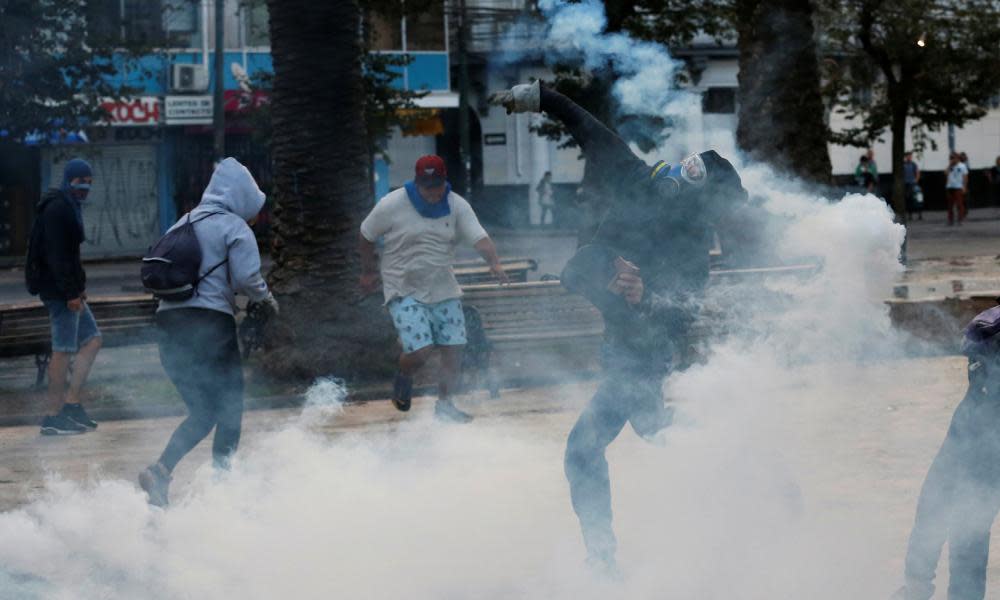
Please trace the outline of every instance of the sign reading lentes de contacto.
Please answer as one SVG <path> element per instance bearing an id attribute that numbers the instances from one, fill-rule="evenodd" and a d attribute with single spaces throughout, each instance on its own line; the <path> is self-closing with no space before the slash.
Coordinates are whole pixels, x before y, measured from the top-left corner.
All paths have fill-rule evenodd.
<path id="1" fill-rule="evenodd" d="M 170 125 L 198 125 L 211 124 L 213 115 L 213 96 L 206 95 L 202 96 L 165 96 L 165 124 Z"/>

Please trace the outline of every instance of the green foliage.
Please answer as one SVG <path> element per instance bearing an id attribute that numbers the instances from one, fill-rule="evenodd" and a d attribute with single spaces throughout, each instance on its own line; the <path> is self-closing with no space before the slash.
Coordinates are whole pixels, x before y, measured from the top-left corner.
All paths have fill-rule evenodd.
<path id="1" fill-rule="evenodd" d="M 106 117 L 106 112 L 99 106 L 103 98 L 124 96 L 132 90 L 109 83 L 117 68 L 111 60 L 120 43 L 88 34 L 88 13 L 86 0 L 4 0 L 0 5 L 0 122 L 0 128 L 16 139 L 35 131 L 44 132 L 78 128 Z"/>
<path id="2" fill-rule="evenodd" d="M 990 0 L 823 0 L 820 4 L 825 44 L 827 85 L 825 92 L 838 111 L 856 122 L 855 126 L 833 133 L 833 141 L 843 144 L 868 145 L 892 126 L 894 116 L 909 117 L 917 144 L 924 144 L 927 129 L 933 131 L 950 122 L 959 126 L 984 116 L 991 100 L 1000 89 L 1000 3 Z"/>

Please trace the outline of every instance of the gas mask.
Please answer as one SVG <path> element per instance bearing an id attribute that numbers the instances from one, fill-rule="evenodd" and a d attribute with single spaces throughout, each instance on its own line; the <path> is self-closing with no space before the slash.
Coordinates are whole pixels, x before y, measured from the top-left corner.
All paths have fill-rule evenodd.
<path id="1" fill-rule="evenodd" d="M 692 154 L 682 160 L 670 169 L 669 175 L 675 179 L 682 180 L 688 184 L 696 187 L 704 184 L 707 177 L 707 171 L 703 159 L 697 154 Z"/>

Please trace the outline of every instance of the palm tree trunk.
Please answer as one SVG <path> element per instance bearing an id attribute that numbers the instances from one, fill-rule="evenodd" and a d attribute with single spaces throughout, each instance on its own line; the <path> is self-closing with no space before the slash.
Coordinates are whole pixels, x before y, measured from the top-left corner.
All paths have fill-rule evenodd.
<path id="1" fill-rule="evenodd" d="M 819 66 L 815 38 L 812 1 L 778 0 L 771 2 L 756 0 L 736 0 L 739 41 L 739 117 L 737 131 L 737 143 L 752 159 L 769 164 L 778 170 L 815 182 L 828 183 L 832 170 L 827 147 L 827 130 L 820 88 Z"/>
<path id="2" fill-rule="evenodd" d="M 364 95 L 361 65 L 360 10 L 356 1 L 268 0 L 274 79 L 272 99 L 275 216 L 273 257 L 275 261 L 268 279 L 283 308 L 274 347 L 267 354 L 263 366 L 273 374 L 286 377 L 310 377 L 327 373 L 352 378 L 370 376 L 375 365 L 387 370 L 385 352 L 392 349 L 392 342 L 382 343 L 373 331 L 385 332 L 385 318 L 377 301 L 358 303 L 357 285 L 360 263 L 356 251 L 359 224 L 371 206 L 370 167 L 364 119 Z"/>

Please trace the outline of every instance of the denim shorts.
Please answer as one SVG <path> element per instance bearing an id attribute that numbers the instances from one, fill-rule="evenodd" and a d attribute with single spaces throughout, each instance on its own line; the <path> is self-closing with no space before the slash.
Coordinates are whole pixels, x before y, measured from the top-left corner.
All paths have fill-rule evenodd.
<path id="1" fill-rule="evenodd" d="M 84 302 L 80 311 L 75 312 L 69 309 L 66 300 L 43 300 L 44 304 L 48 310 L 51 324 L 52 352 L 76 353 L 81 347 L 92 339 L 101 335 L 96 322 L 88 305 Z"/>
<path id="2" fill-rule="evenodd" d="M 460 299 L 454 298 L 431 304 L 422 303 L 410 297 L 394 298 L 389 302 L 388 307 L 405 353 L 411 353 L 430 345 L 466 345 L 466 333 L 464 316 Z"/>

